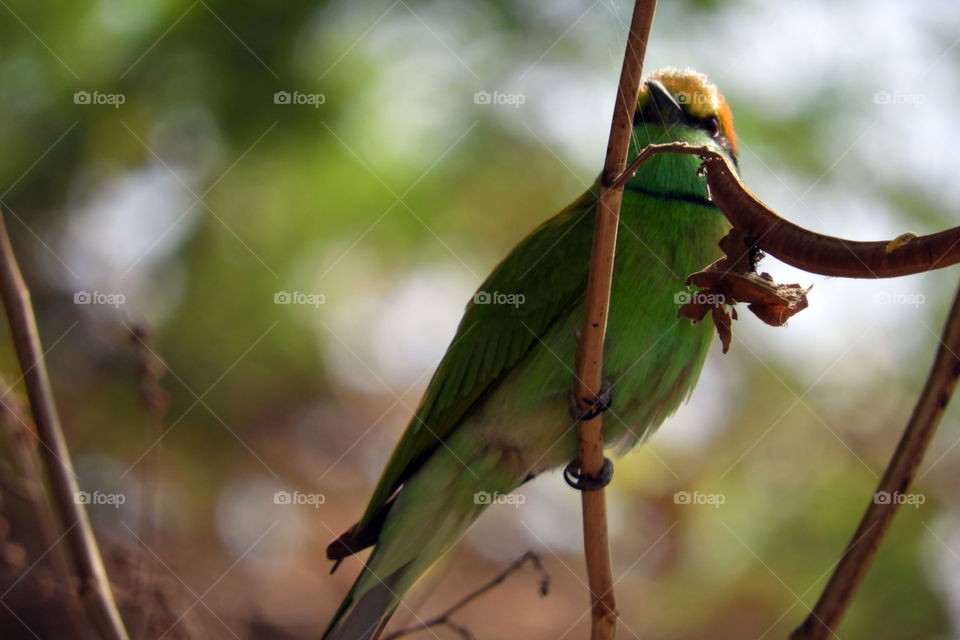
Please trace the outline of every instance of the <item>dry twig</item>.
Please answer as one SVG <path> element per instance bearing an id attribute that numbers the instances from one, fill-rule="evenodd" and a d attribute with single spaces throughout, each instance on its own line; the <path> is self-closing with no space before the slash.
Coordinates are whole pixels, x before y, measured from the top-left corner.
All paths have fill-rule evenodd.
<path id="1" fill-rule="evenodd" d="M 725 158 L 720 154 L 707 148 L 681 143 L 648 145 L 618 177 L 614 184 L 622 186 L 648 158 L 660 153 L 674 153 L 701 156 L 712 198 L 736 230 L 742 234 L 745 242 L 742 252 L 758 248 L 786 263 L 811 273 L 829 276 L 852 278 L 887 278 L 914 274 L 947 267 L 960 262 L 960 226 L 924 236 L 906 233 L 890 240 L 866 242 L 839 238 L 813 232 L 788 221 L 767 207 L 745 187 Z M 740 256 L 727 253 L 734 260 Z"/>
<path id="2" fill-rule="evenodd" d="M 147 637 L 147 631 L 157 607 L 156 590 L 152 582 L 155 577 L 157 562 L 154 549 L 157 543 L 156 530 L 156 512 L 160 481 L 160 464 L 162 423 L 169 403 L 168 395 L 160 385 L 160 379 L 165 371 L 165 364 L 151 347 L 152 334 L 145 324 L 124 325 L 128 330 L 131 345 L 135 348 L 140 385 L 140 399 L 146 414 L 146 445 L 149 451 L 144 457 L 141 485 L 142 505 L 140 517 L 140 532 L 138 537 L 141 547 L 135 568 L 136 582 L 134 599 L 138 604 L 141 616 L 136 626 L 136 637 Z"/>
<path id="3" fill-rule="evenodd" d="M 437 616 L 413 626 L 394 632 L 383 638 L 383 640 L 392 640 L 436 626 L 446 626 L 459 634 L 466 640 L 474 640 L 474 636 L 463 626 L 453 622 L 449 617 L 480 596 L 489 591 L 506 580 L 510 575 L 520 569 L 528 560 L 540 575 L 539 589 L 541 596 L 546 596 L 549 590 L 550 576 L 543 567 L 540 557 L 534 551 L 528 551 L 491 580 L 469 594 Z"/>
<path id="4" fill-rule="evenodd" d="M 629 149 L 633 119 L 639 93 L 644 59 L 657 0 L 636 0 L 628 36 L 599 194 L 586 297 L 585 317 L 576 360 L 576 395 L 579 406 L 586 407 L 600 394 L 602 386 L 602 355 L 613 271 L 618 222 L 622 196 L 622 184 L 614 186 L 617 178 L 624 170 Z M 610 561 L 604 490 L 581 491 L 584 528 L 584 541 L 592 614 L 591 639 L 596 640 L 615 638 L 617 617 Z M 604 465 L 602 427 L 602 418 L 598 416 L 579 423 L 579 463 L 581 476 L 598 477 Z"/>
<path id="5" fill-rule="evenodd" d="M 932 367 L 920 396 L 891 460 L 861 521 L 816 605 L 802 625 L 790 635 L 791 640 L 817 640 L 827 637 L 837 625 L 872 561 L 900 503 L 898 497 L 905 494 L 937 429 L 960 377 L 960 312 L 960 289 L 958 287 Z"/>
<path id="6" fill-rule="evenodd" d="M 743 274 L 752 275 L 755 254 L 760 248 L 787 263 L 813 273 L 852 278 L 886 278 L 940 269 L 960 262 L 960 226 L 922 237 L 908 232 L 890 241 L 868 242 L 852 241 L 811 232 L 780 217 L 749 192 L 722 156 L 707 149 L 678 143 L 648 147 L 618 178 L 617 183 L 624 183 L 646 159 L 657 153 L 670 152 L 701 155 L 711 195 L 735 229 L 720 243 L 727 257 L 690 277 L 698 285 L 709 280 L 711 288 L 720 285 L 725 292 L 740 283 Z M 940 422 L 960 376 L 960 292 L 958 288 L 929 376 L 904 432 L 867 509 L 817 603 L 802 625 L 791 634 L 791 640 L 821 640 L 833 633 L 878 550 L 884 536 Z M 807 306 L 801 290 L 795 306 L 776 316 L 791 314 Z M 749 283 L 750 294 L 760 294 L 773 283 Z"/>
<path id="7" fill-rule="evenodd" d="M 56 523 L 52 516 L 46 499 L 44 482 L 36 455 L 35 441 L 37 437 L 24 408 L 5 380 L 0 379 L 0 426 L 6 434 L 9 441 L 17 475 L 15 479 L 23 497 L 29 501 L 37 521 L 37 528 L 41 542 L 45 549 L 52 549 L 58 537 Z M 64 577 L 69 576 L 63 555 L 58 548 L 50 552 L 57 570 Z"/>
<path id="8" fill-rule="evenodd" d="M 86 607 L 95 626 L 107 640 L 127 640 L 128 636 L 116 606 L 96 541 L 85 510 L 77 498 L 79 490 L 55 405 L 28 291 L 16 260 L 2 216 L 0 216 L 0 294 L 10 326 L 14 345 L 21 368 L 41 446 L 40 453 L 49 477 L 53 501 L 71 548 L 73 563 L 80 579 L 80 600 Z"/>

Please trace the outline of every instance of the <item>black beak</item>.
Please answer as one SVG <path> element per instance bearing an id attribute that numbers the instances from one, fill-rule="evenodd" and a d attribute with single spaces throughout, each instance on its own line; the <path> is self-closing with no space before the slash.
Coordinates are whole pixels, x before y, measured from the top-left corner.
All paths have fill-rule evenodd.
<path id="1" fill-rule="evenodd" d="M 649 80 L 645 83 L 648 88 L 655 108 L 664 126 L 670 126 L 682 121 L 686 117 L 683 109 L 668 89 L 658 80 Z"/>

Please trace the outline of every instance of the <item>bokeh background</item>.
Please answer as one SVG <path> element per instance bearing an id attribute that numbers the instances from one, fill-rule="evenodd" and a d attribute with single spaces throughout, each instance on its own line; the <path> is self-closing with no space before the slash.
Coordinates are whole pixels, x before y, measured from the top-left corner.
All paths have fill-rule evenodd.
<path id="1" fill-rule="evenodd" d="M 602 163 L 631 4 L 623 1 L 318 1 L 110 0 L 48 3 L 6 0 L 0 6 L 0 201 L 33 297 L 66 434 L 83 490 L 124 499 L 89 507 L 124 614 L 137 638 L 311 638 L 321 631 L 361 566 L 354 558 L 330 576 L 325 543 L 355 521 L 474 290 L 493 265 L 529 230 L 582 192 Z M 613 561 L 623 638 L 785 638 L 812 606 L 873 492 L 924 379 L 957 279 L 956 269 L 888 281 L 862 282 L 810 276 L 768 259 L 761 265 L 781 281 L 812 285 L 810 308 L 776 330 L 741 312 L 729 355 L 716 342 L 694 398 L 643 448 L 619 462 L 610 495 Z M 692 1 L 660 3 L 645 67 L 694 66 L 720 85 L 734 111 L 745 183 L 786 217 L 820 231 L 864 240 L 956 225 L 957 105 L 960 101 L 960 10 L 955 3 Z M 588 619 L 578 497 L 554 474 L 525 486 L 523 505 L 495 505 L 405 602 L 422 618 L 442 610 L 530 549 L 540 553 L 553 579 L 550 597 L 541 598 L 528 568 L 454 617 L 480 638 L 586 638 Z M 955 638 L 960 630 L 960 425 L 953 405 L 916 480 L 917 503 L 903 508 L 836 637 L 845 639 Z M 53 562 L 63 548 L 48 549 L 19 486 L 5 438 L 0 559 L 0 636 L 14 638 L 91 637 Z M 150 327 L 149 349 L 166 362 L 160 382 L 170 402 L 160 417 L 141 401 L 144 349 L 129 338 L 134 325 Z M 6 332 L 0 338 L 0 372 L 12 384 L 19 375 Z M 277 491 L 300 492 L 314 504 L 275 504 Z M 714 504 L 677 504 L 677 491 L 709 496 Z M 506 96 L 499 103 L 477 104 L 480 91 Z M 456 638 L 448 628 L 418 637 Z M 395 627 L 417 620 L 402 608 Z M 23 397 L 16 383 L 6 404 Z"/>

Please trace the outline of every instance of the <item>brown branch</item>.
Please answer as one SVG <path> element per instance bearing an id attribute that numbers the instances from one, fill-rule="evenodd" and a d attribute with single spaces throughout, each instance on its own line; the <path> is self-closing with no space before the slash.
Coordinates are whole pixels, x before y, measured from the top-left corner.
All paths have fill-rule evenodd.
<path id="1" fill-rule="evenodd" d="M 627 180 L 645 159 L 656 153 L 669 152 L 701 155 L 711 196 L 736 230 L 721 245 L 728 257 L 721 261 L 752 269 L 751 248 L 762 249 L 788 264 L 818 274 L 855 278 L 884 278 L 923 272 L 960 263 L 960 226 L 925 236 L 906 234 L 887 242 L 863 242 L 846 240 L 812 232 L 780 218 L 747 190 L 723 156 L 707 149 L 680 144 L 649 147 L 618 179 L 618 183 Z M 790 636 L 791 640 L 820 640 L 832 634 L 867 571 L 937 429 L 960 376 L 960 295 L 958 288 L 931 371 L 900 441 L 869 505 L 818 602 L 802 625 Z M 722 280 L 729 272 L 714 271 Z"/>
<path id="2" fill-rule="evenodd" d="M 550 576 L 543 567 L 540 557 L 534 551 L 528 551 L 495 577 L 460 600 L 435 617 L 413 626 L 396 631 L 386 636 L 381 640 L 392 640 L 436 626 L 446 626 L 468 640 L 473 640 L 474 636 L 464 627 L 450 620 L 450 616 L 467 605 L 480 596 L 502 583 L 513 573 L 519 570 L 528 560 L 540 575 L 540 582 L 539 589 L 541 596 L 546 596 L 549 590 Z"/>
<path id="3" fill-rule="evenodd" d="M 10 444 L 17 475 L 10 478 L 22 497 L 29 502 L 36 518 L 38 535 L 43 548 L 50 551 L 45 554 L 57 578 L 57 582 L 66 592 L 71 574 L 65 553 L 58 544 L 57 524 L 49 502 L 37 454 L 36 442 L 38 438 L 20 398 L 14 395 L 13 388 L 0 378 L 0 427 L 5 431 Z M 63 610 L 70 625 L 76 627 L 83 624 L 72 599 L 64 603 Z"/>
<path id="4" fill-rule="evenodd" d="M 3 218 L 0 214 L 0 293 L 9 323 L 14 345 L 21 368 L 41 446 L 40 452 L 49 477 L 54 505 L 65 531 L 72 553 L 73 561 L 80 580 L 79 597 L 87 608 L 93 623 L 103 637 L 112 640 L 127 640 L 128 636 L 116 606 L 97 545 L 84 507 L 77 499 L 79 490 L 55 406 L 29 294 L 13 252 Z"/>
<path id="5" fill-rule="evenodd" d="M 767 252 L 784 262 L 809 272 L 830 276 L 853 278 L 882 278 L 902 276 L 945 267 L 960 262 L 960 227 L 920 237 L 908 233 L 890 241 L 870 242 L 852 241 L 816 233 L 784 220 L 764 205 L 749 192 L 723 157 L 712 152 L 705 160 L 708 183 L 712 197 L 734 225 Z"/>
<path id="6" fill-rule="evenodd" d="M 58 537 L 56 524 L 49 510 L 49 506 L 46 500 L 44 482 L 36 455 L 36 449 L 33 442 L 37 437 L 21 403 L 5 380 L 0 379 L 0 427 L 6 434 L 10 447 L 17 474 L 16 480 L 22 496 L 30 503 L 37 521 L 37 528 L 41 542 L 45 549 L 52 549 Z M 50 552 L 58 570 L 65 577 L 69 575 L 62 553 L 58 549 Z"/>
<path id="7" fill-rule="evenodd" d="M 941 338 L 939 347 L 924 387 L 891 460 L 860 523 L 815 607 L 803 624 L 790 636 L 791 640 L 812 640 L 824 638 L 837 626 L 846 608 L 864 576 L 917 470 L 942 418 L 960 377 L 960 312 L 960 288 L 958 288 Z"/>
<path id="8" fill-rule="evenodd" d="M 602 386 L 602 357 L 613 271 L 618 222 L 622 196 L 622 184 L 613 187 L 617 177 L 624 171 L 629 149 L 633 118 L 638 97 L 646 48 L 656 7 L 656 0 L 635 0 L 615 105 L 599 195 L 586 297 L 585 317 L 576 358 L 576 398 L 580 407 L 586 407 L 600 394 Z M 591 640 L 607 640 L 615 637 L 617 615 L 613 587 L 607 527 L 604 489 L 581 491 L 586 564 L 591 595 Z M 602 427 L 602 418 L 598 416 L 578 424 L 580 474 L 585 477 L 598 477 L 604 465 Z"/>
<path id="9" fill-rule="evenodd" d="M 712 198 L 735 228 L 720 244 L 727 256 L 689 279 L 729 293 L 736 284 L 751 294 L 768 294 L 774 284 L 752 274 L 757 250 L 762 249 L 784 262 L 813 273 L 852 278 L 883 278 L 915 274 L 960 263 L 960 226 L 929 235 L 904 234 L 890 241 L 872 242 L 852 241 L 811 232 L 778 216 L 748 191 L 724 157 L 704 147 L 675 143 L 647 147 L 613 184 L 622 185 L 652 154 L 669 152 L 700 155 Z M 817 603 L 802 625 L 791 634 L 791 640 L 821 640 L 835 629 L 871 563 L 940 422 L 960 376 L 960 294 L 958 288 L 930 374 L 894 454 L 859 525 Z M 807 305 L 801 289 L 795 299 L 784 297 L 777 313 L 758 314 L 774 325 Z M 759 282 L 736 281 L 742 274 L 751 275 Z M 703 309 L 691 309 L 689 317 L 701 318 Z M 732 301 L 743 300 L 743 294 L 734 295 Z"/>
<path id="10" fill-rule="evenodd" d="M 151 348 L 152 334 L 145 324 L 123 324 L 129 332 L 129 338 L 137 357 L 137 369 L 141 404 L 145 411 L 146 427 L 145 431 L 147 451 L 142 464 L 140 529 L 138 538 L 141 547 L 136 564 L 136 579 L 133 598 L 139 603 L 140 619 L 135 628 L 135 638 L 147 637 L 156 604 L 154 580 L 157 566 L 157 559 L 153 550 L 157 542 L 156 529 L 156 512 L 160 481 L 161 435 L 164 417 L 169 404 L 168 395 L 160 384 L 160 379 L 165 371 L 165 364 L 159 355 Z"/>
<path id="11" fill-rule="evenodd" d="M 749 246 L 754 245 L 785 263 L 809 272 L 829 276 L 853 278 L 886 278 L 915 274 L 946 267 L 960 262 L 960 226 L 923 236 L 907 233 L 887 241 L 863 242 L 834 237 L 814 232 L 786 220 L 767 207 L 743 185 L 733 169 L 722 155 L 705 147 L 694 146 L 684 143 L 668 143 L 648 146 L 616 180 L 615 184 L 620 185 L 630 178 L 644 161 L 657 153 L 673 153 L 697 155 L 702 158 L 711 197 L 736 229 L 743 233 Z"/>

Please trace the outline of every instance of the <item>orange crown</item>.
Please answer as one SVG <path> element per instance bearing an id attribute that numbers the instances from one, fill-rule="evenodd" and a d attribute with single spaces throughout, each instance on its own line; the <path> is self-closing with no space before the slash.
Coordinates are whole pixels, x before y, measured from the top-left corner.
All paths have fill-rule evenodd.
<path id="1" fill-rule="evenodd" d="M 734 155 L 738 155 L 738 148 L 731 110 L 717 87 L 709 81 L 706 75 L 689 68 L 681 70 L 672 68 L 665 68 L 655 72 L 648 77 L 660 81 L 674 96 L 684 109 L 692 116 L 698 119 L 704 119 L 714 115 L 718 120 L 721 132 L 730 142 Z M 639 112 L 649 99 L 649 90 L 645 84 L 640 89 L 637 109 Z"/>

